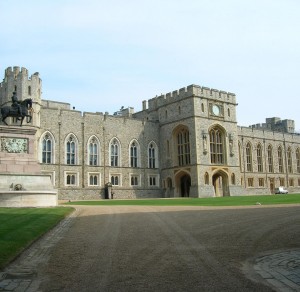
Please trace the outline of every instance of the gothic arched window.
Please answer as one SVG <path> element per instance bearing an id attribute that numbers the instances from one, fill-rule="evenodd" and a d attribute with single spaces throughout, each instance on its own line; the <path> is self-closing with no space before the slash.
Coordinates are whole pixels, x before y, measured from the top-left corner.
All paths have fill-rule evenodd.
<path id="1" fill-rule="evenodd" d="M 89 140 L 88 147 L 88 161 L 89 165 L 94 166 L 100 165 L 99 164 L 99 144 L 97 139 L 95 138 L 97 137 L 93 137 Z"/>
<path id="2" fill-rule="evenodd" d="M 269 145 L 267 149 L 268 165 L 268 170 L 271 174 L 272 173 L 274 172 L 273 163 L 273 150 L 271 145 Z"/>
<path id="3" fill-rule="evenodd" d="M 246 145 L 246 167 L 247 171 L 252 172 L 252 147 L 250 142 L 249 141 Z"/>
<path id="4" fill-rule="evenodd" d="M 120 146 L 118 141 L 115 137 L 110 144 L 110 156 L 111 166 L 118 167 L 116 166 L 120 166 L 120 159 L 119 154 L 120 156 Z"/>
<path id="5" fill-rule="evenodd" d="M 52 160 L 53 152 L 53 143 L 52 138 L 48 133 L 44 135 L 42 142 L 42 163 L 49 164 L 53 163 L 53 158 Z"/>
<path id="6" fill-rule="evenodd" d="M 139 150 L 138 143 L 135 141 L 133 141 L 130 145 L 130 167 L 138 167 L 139 159 Z"/>
<path id="7" fill-rule="evenodd" d="M 261 144 L 258 144 L 257 147 L 257 162 L 258 172 L 263 172 L 263 167 L 262 152 L 262 148 Z"/>
<path id="8" fill-rule="evenodd" d="M 158 154 L 157 145 L 153 142 L 151 142 L 148 147 L 148 167 L 151 168 L 158 168 Z"/>
<path id="9" fill-rule="evenodd" d="M 212 128 L 209 133 L 210 137 L 210 147 L 211 163 L 214 164 L 223 164 L 225 163 L 224 154 L 224 136 L 222 131 L 218 128 Z"/>
<path id="10" fill-rule="evenodd" d="M 181 130 L 177 132 L 177 148 L 178 164 L 179 166 L 188 165 L 190 164 L 190 148 L 189 135 L 189 131 L 186 129 L 181 129 Z"/>
<path id="11" fill-rule="evenodd" d="M 300 149 L 298 148 L 297 147 L 296 154 L 296 161 L 297 169 L 297 173 L 300 173 Z"/>
<path id="12" fill-rule="evenodd" d="M 279 146 L 277 151 L 278 153 L 278 161 L 279 173 L 283 173 L 284 172 L 283 159 L 283 153 L 282 148 L 283 147 Z"/>
<path id="13" fill-rule="evenodd" d="M 291 173 L 293 172 L 292 163 L 292 152 L 291 147 L 288 147 L 287 152 L 287 158 L 288 172 Z"/>
<path id="14" fill-rule="evenodd" d="M 66 164 L 71 165 L 75 165 L 76 163 L 76 156 L 77 144 L 76 139 L 74 135 L 69 135 L 66 141 Z"/>

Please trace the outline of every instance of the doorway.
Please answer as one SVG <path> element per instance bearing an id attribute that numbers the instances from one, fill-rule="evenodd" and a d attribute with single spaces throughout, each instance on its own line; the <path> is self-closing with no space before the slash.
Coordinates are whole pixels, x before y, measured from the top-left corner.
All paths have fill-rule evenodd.
<path id="1" fill-rule="evenodd" d="M 189 197 L 190 193 L 191 179 L 189 175 L 186 174 L 184 175 L 180 178 L 180 196 L 183 197 Z"/>
<path id="2" fill-rule="evenodd" d="M 219 171 L 213 175 L 212 180 L 215 192 L 215 196 L 217 197 L 230 196 L 228 181 L 228 176 L 225 172 L 221 171 Z"/>

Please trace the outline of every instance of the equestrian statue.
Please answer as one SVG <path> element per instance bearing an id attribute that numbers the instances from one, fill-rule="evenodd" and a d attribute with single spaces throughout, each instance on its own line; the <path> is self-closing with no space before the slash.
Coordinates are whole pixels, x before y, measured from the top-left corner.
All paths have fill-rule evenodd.
<path id="1" fill-rule="evenodd" d="M 6 121 L 5 121 L 7 117 L 14 117 L 21 121 L 20 126 L 22 126 L 23 121 L 25 117 L 28 117 L 27 123 L 31 123 L 32 116 L 31 114 L 33 110 L 32 105 L 32 99 L 30 98 L 26 99 L 22 101 L 19 101 L 17 97 L 16 92 L 13 92 L 13 96 L 11 97 L 12 101 L 12 105 L 10 106 L 4 106 L 1 108 L 2 122 L 7 125 Z"/>

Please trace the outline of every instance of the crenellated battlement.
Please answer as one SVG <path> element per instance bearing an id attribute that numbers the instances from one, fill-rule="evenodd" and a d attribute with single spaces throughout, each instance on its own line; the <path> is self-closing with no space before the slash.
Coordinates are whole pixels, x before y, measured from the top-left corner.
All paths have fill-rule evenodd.
<path id="1" fill-rule="evenodd" d="M 12 92 L 16 91 L 19 99 L 22 100 L 27 98 L 31 98 L 35 101 L 39 101 L 41 99 L 42 85 L 42 79 L 41 81 L 38 71 L 30 76 L 29 76 L 27 68 L 16 66 L 12 67 L 7 67 L 4 74 L 4 78 L 0 85 L 0 104 L 4 104 L 11 101 Z"/>
<path id="2" fill-rule="evenodd" d="M 30 76 L 28 76 L 28 71 L 26 68 L 17 66 L 13 66 L 15 67 L 7 67 L 5 71 L 4 81 L 8 81 L 8 79 L 16 79 L 20 78 L 29 80 L 36 79 L 34 80 L 40 79 L 39 77 L 39 73 L 37 72 Z"/>
<path id="3" fill-rule="evenodd" d="M 193 96 L 196 97 L 212 99 L 235 104 L 236 102 L 236 97 L 234 93 L 223 91 L 206 87 L 201 87 L 201 86 L 193 84 L 175 91 L 160 95 L 148 100 L 148 110 L 154 110 L 160 107 L 179 100 L 182 99 Z M 146 110 L 146 100 L 143 103 L 143 110 Z"/>

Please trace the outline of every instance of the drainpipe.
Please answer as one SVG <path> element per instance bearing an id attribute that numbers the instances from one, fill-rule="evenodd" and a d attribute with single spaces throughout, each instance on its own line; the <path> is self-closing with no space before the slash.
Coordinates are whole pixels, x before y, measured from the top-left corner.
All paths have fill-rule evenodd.
<path id="1" fill-rule="evenodd" d="M 289 172 L 288 165 L 287 156 L 286 145 L 285 136 L 283 132 L 283 137 L 284 153 L 285 161 L 286 177 L 286 186 L 289 187 Z"/>
<path id="2" fill-rule="evenodd" d="M 81 123 L 82 129 L 82 181 L 81 185 L 82 183 L 82 188 L 85 188 L 84 174 L 85 170 L 85 144 L 84 127 L 84 122 Z"/>
<path id="3" fill-rule="evenodd" d="M 58 143 L 58 150 L 59 148 L 58 155 L 58 166 L 59 164 L 58 171 L 58 186 L 60 189 L 61 185 L 61 122 L 58 122 L 58 131 L 59 129 L 58 138 L 59 136 Z"/>

